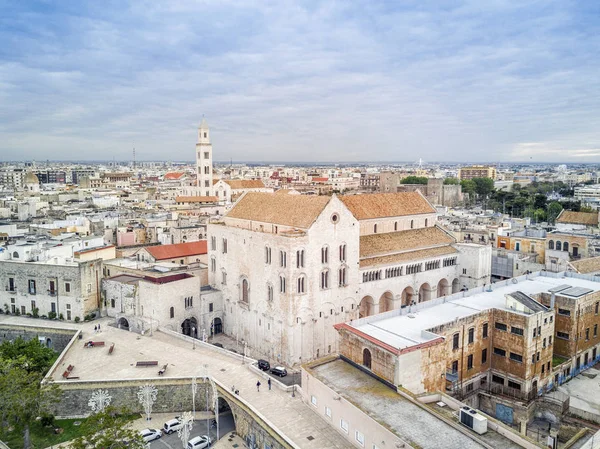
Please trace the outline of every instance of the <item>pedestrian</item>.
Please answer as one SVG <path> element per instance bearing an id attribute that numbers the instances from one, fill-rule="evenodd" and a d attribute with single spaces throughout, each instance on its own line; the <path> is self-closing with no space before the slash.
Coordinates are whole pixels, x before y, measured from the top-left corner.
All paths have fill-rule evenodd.
<path id="1" fill-rule="evenodd" d="M 94 332 L 97 333 L 97 326 L 94 327 Z"/>
<path id="2" fill-rule="evenodd" d="M 271 380 L 269 377 L 268 382 L 268 389 L 271 390 Z"/>
<path id="3" fill-rule="evenodd" d="M 233 392 L 235 392 L 235 387 L 236 386 L 232 385 L 231 390 Z"/>
<path id="4" fill-rule="evenodd" d="M 235 394 L 238 395 L 239 395 L 239 390 L 235 390 Z"/>
<path id="5" fill-rule="evenodd" d="M 257 389 L 258 393 L 260 391 L 260 387 L 261 385 L 260 381 L 257 381 L 256 387 L 257 385 Z"/>
<path id="6" fill-rule="evenodd" d="M 100 324 L 98 324 L 98 332 L 100 332 Z"/>

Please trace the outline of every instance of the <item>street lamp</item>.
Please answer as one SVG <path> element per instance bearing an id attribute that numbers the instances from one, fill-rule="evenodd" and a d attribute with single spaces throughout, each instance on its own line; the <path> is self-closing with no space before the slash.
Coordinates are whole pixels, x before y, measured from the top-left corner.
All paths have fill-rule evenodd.
<path id="1" fill-rule="evenodd" d="M 193 348 L 195 351 L 195 339 L 194 335 L 195 336 L 196 329 L 193 325 L 191 329 L 192 330 L 192 334 L 191 336 L 193 340 Z"/>

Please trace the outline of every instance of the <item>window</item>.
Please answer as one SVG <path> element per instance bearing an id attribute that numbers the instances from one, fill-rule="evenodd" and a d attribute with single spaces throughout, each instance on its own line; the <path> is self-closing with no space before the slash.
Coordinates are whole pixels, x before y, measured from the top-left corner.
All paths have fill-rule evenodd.
<path id="1" fill-rule="evenodd" d="M 481 359 L 481 363 L 484 364 L 487 362 L 487 348 L 482 350 Z"/>
<path id="2" fill-rule="evenodd" d="M 170 307 L 170 318 L 174 318 L 174 307 Z"/>
<path id="3" fill-rule="evenodd" d="M 495 328 L 498 330 L 507 331 L 507 325 L 502 323 L 496 322 L 495 324 Z"/>
<path id="4" fill-rule="evenodd" d="M 544 338 L 543 341 L 542 348 L 546 348 L 546 338 Z"/>
<path id="5" fill-rule="evenodd" d="M 593 334 L 594 338 L 596 338 L 598 334 L 598 324 L 595 324 L 594 326 L 594 330 Z"/>
<path id="6" fill-rule="evenodd" d="M 428 225 L 428 219 L 425 219 L 425 227 L 429 226 Z"/>
<path id="7" fill-rule="evenodd" d="M 544 374 L 545 372 L 545 366 L 546 365 L 542 364 L 541 369 L 541 373 Z"/>
<path id="8" fill-rule="evenodd" d="M 537 328 L 534 327 L 533 330 L 533 338 L 536 338 L 537 334 Z"/>
<path id="9" fill-rule="evenodd" d="M 599 312 L 600 302 L 596 302 L 595 305 L 595 313 L 597 316 Z"/>
<path id="10" fill-rule="evenodd" d="M 343 267 L 339 269 L 338 277 L 339 279 L 339 286 L 343 286 L 347 285 L 346 278 L 346 267 Z"/>
<path id="11" fill-rule="evenodd" d="M 561 247 L 561 243 L 560 241 L 556 241 L 555 248 L 557 251 L 561 251 L 562 250 Z"/>
<path id="12" fill-rule="evenodd" d="M 494 354 L 504 357 L 506 356 L 506 352 L 505 350 L 500 348 L 494 347 Z"/>
<path id="13" fill-rule="evenodd" d="M 216 260 L 213 256 L 211 259 L 211 272 L 213 272 L 213 274 L 216 270 Z"/>
<path id="14" fill-rule="evenodd" d="M 548 244 L 548 248 L 551 250 L 554 250 L 554 241 L 552 240 L 550 240 Z"/>
<path id="15" fill-rule="evenodd" d="M 328 289 L 329 287 L 329 270 L 325 270 L 321 272 L 321 289 Z"/>
<path id="16" fill-rule="evenodd" d="M 585 333 L 585 340 L 587 341 L 589 340 L 590 328 L 586 328 Z"/>
<path id="17" fill-rule="evenodd" d="M 482 332 L 482 338 L 484 338 L 484 339 L 488 337 L 488 323 L 484 323 L 483 325 Z"/>
<path id="18" fill-rule="evenodd" d="M 339 256 L 340 262 L 345 262 L 346 260 L 346 244 L 342 244 L 339 248 Z"/>
<path id="19" fill-rule="evenodd" d="M 28 285 L 29 290 L 29 294 L 35 295 L 36 293 L 36 281 L 34 280 L 29 280 Z"/>
<path id="20" fill-rule="evenodd" d="M 111 298 L 111 307 L 114 308 L 115 308 L 115 299 L 113 298 Z"/>
<path id="21" fill-rule="evenodd" d="M 509 388 L 512 388 L 517 390 L 521 390 L 521 384 L 518 383 L 510 380 L 509 379 L 507 384 Z"/>
<path id="22" fill-rule="evenodd" d="M 297 292 L 300 294 L 305 293 L 305 278 L 304 276 L 300 276 L 297 280 Z"/>
<path id="23" fill-rule="evenodd" d="M 398 229 L 398 222 L 394 222 L 394 231 L 397 231 Z"/>
<path id="24" fill-rule="evenodd" d="M 313 394 L 311 397 L 311 401 L 312 405 L 317 406 L 317 399 Z"/>
<path id="25" fill-rule="evenodd" d="M 451 369 L 451 371 L 454 375 L 455 374 L 458 372 L 458 361 L 456 360 L 452 362 Z"/>
<path id="26" fill-rule="evenodd" d="M 184 300 L 185 308 L 188 308 L 193 307 L 193 297 L 185 297 Z"/>
<path id="27" fill-rule="evenodd" d="M 267 246 L 265 248 L 265 264 L 271 264 L 271 248 Z"/>
<path id="28" fill-rule="evenodd" d="M 511 326 L 511 333 L 517 335 L 523 336 L 524 334 L 524 332 L 522 328 L 518 328 L 518 327 Z"/>
<path id="29" fill-rule="evenodd" d="M 410 225 L 410 229 L 413 229 L 414 227 L 414 220 L 411 220 Z"/>
<path id="30" fill-rule="evenodd" d="M 280 251 L 280 265 L 283 269 L 284 268 L 287 266 L 287 253 L 284 251 Z"/>
<path id="31" fill-rule="evenodd" d="M 205 159 L 209 159 L 210 155 L 209 157 L 209 152 L 204 152 L 204 157 Z M 207 135 L 203 136 L 206 137 L 206 136 Z"/>
<path id="32" fill-rule="evenodd" d="M 472 344 L 474 341 L 474 328 L 470 328 L 468 331 L 468 344 Z"/>
<path id="33" fill-rule="evenodd" d="M 377 224 L 374 224 L 373 230 L 373 234 L 374 232 L 376 235 L 377 231 Z"/>
<path id="34" fill-rule="evenodd" d="M 225 285 L 227 284 L 227 275 L 226 271 L 222 271 L 222 284 Z"/>
<path id="35" fill-rule="evenodd" d="M 242 282 L 242 293 L 241 298 L 242 302 L 247 303 L 248 303 L 249 297 L 249 284 L 247 279 L 243 279 Z"/>
<path id="36" fill-rule="evenodd" d="M 216 246 L 216 238 L 217 237 L 213 236 L 211 238 L 211 250 L 215 251 L 217 249 Z"/>
<path id="37" fill-rule="evenodd" d="M 325 415 L 330 418 L 331 418 L 331 409 L 329 407 L 325 406 Z"/>
<path id="38" fill-rule="evenodd" d="M 522 364 L 523 359 L 522 355 L 521 355 L 511 352 L 510 355 L 510 359 L 517 362 L 521 362 Z"/>
<path id="39" fill-rule="evenodd" d="M 504 385 L 504 378 L 500 376 L 496 375 L 492 375 L 492 382 L 495 383 L 499 384 Z"/>
<path id="40" fill-rule="evenodd" d="M 469 370 L 473 368 L 473 356 L 471 353 L 467 358 L 467 369 Z"/>
<path id="41" fill-rule="evenodd" d="M 551 346 L 552 344 L 552 336 L 549 336 L 548 339 L 548 346 Z"/>
<path id="42" fill-rule="evenodd" d="M 321 257 L 323 265 L 328 263 L 328 247 L 326 246 L 324 246 L 321 251 Z"/>
<path id="43" fill-rule="evenodd" d="M 452 349 L 455 350 L 459 348 L 459 335 L 460 334 L 456 333 L 453 336 L 453 344 Z"/>
<path id="44" fill-rule="evenodd" d="M 349 429 L 348 422 L 343 419 L 341 419 L 340 422 L 340 428 L 346 433 L 348 433 L 348 427 Z"/>
<path id="45" fill-rule="evenodd" d="M 227 254 L 227 240 L 228 239 L 224 238 L 222 240 L 222 252 L 223 254 Z"/>
<path id="46" fill-rule="evenodd" d="M 213 303 L 209 303 L 209 312 L 213 312 L 214 310 L 214 305 Z"/>
<path id="47" fill-rule="evenodd" d="M 269 284 L 267 286 L 267 297 L 268 301 L 272 301 L 273 299 L 273 286 Z"/>
<path id="48" fill-rule="evenodd" d="M 355 433 L 355 438 L 358 443 L 360 446 L 364 446 L 364 433 L 363 435 L 360 431 L 356 430 Z"/>
<path id="49" fill-rule="evenodd" d="M 65 291 L 66 293 L 70 293 L 71 291 L 71 284 L 68 282 L 66 282 L 65 285 Z"/>
<path id="50" fill-rule="evenodd" d="M 281 276 L 280 277 L 280 293 L 285 293 L 286 291 L 286 281 L 285 277 Z"/>
<path id="51" fill-rule="evenodd" d="M 297 267 L 298 268 L 304 268 L 304 250 L 298 250 L 296 255 Z"/>
<path id="52" fill-rule="evenodd" d="M 569 335 L 568 333 L 560 332 L 557 331 L 556 334 L 556 338 L 567 340 L 569 340 Z"/>
<path id="53" fill-rule="evenodd" d="M 464 275 L 468 274 L 467 273 L 467 272 L 466 268 L 463 268 L 462 273 Z"/>

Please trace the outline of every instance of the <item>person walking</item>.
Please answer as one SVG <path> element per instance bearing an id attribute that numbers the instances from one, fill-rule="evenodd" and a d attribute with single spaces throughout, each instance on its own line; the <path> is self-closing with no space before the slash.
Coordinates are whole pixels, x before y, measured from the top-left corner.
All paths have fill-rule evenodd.
<path id="1" fill-rule="evenodd" d="M 261 384 L 259 380 L 258 379 L 256 386 L 257 386 L 257 390 L 259 393 L 260 389 Z"/>
<path id="2" fill-rule="evenodd" d="M 269 377 L 268 382 L 268 389 L 271 390 L 271 380 Z"/>
<path id="3" fill-rule="evenodd" d="M 98 332 L 102 331 L 100 329 L 100 324 L 98 324 Z"/>
<path id="4" fill-rule="evenodd" d="M 95 324 L 94 331 L 96 334 L 97 332 L 97 327 Z"/>

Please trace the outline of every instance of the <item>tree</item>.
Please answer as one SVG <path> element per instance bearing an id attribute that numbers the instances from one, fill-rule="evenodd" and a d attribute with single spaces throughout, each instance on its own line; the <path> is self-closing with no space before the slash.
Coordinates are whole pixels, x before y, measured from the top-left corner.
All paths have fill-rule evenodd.
<path id="1" fill-rule="evenodd" d="M 472 180 L 475 184 L 475 192 L 481 197 L 486 197 L 493 191 L 494 187 L 494 181 L 489 178 L 473 178 Z"/>
<path id="2" fill-rule="evenodd" d="M 595 212 L 593 208 L 590 206 L 581 206 L 580 208 L 580 212 L 586 212 L 590 213 Z"/>
<path id="3" fill-rule="evenodd" d="M 545 209 L 547 201 L 546 195 L 542 194 L 536 194 L 534 198 L 534 202 L 533 207 L 536 209 Z"/>
<path id="4" fill-rule="evenodd" d="M 470 195 L 474 194 L 476 189 L 476 185 L 474 181 L 469 179 L 465 179 L 460 182 L 462 188 L 462 192 Z"/>
<path id="5" fill-rule="evenodd" d="M 25 340 L 20 337 L 13 341 L 4 341 L 0 346 L 0 360 L 5 360 L 10 361 L 10 365 L 14 366 L 18 366 L 29 372 L 35 372 L 45 374 L 53 364 L 57 357 L 57 353 L 51 349 L 44 346 L 36 339 L 29 340 Z"/>
<path id="6" fill-rule="evenodd" d="M 427 185 L 428 181 L 428 177 L 422 177 L 414 176 L 410 175 L 412 176 L 408 176 L 400 181 L 401 184 L 420 184 Z"/>
<path id="7" fill-rule="evenodd" d="M 459 179 L 455 178 L 445 178 L 443 184 L 446 185 L 456 185 L 460 184 L 460 183 Z"/>
<path id="8" fill-rule="evenodd" d="M 102 412 L 91 415 L 82 426 L 83 435 L 73 441 L 70 445 L 70 449 L 145 449 L 145 444 L 140 433 L 132 429 L 130 422 L 127 416 L 128 411 L 125 409 L 118 409 L 112 406 L 104 409 Z"/>
<path id="9" fill-rule="evenodd" d="M 544 209 L 540 208 L 534 210 L 534 221 L 540 223 L 538 222 L 542 222 L 546 220 L 546 213 Z"/>
<path id="10" fill-rule="evenodd" d="M 561 204 L 556 201 L 552 201 L 548 206 L 547 218 L 549 223 L 554 223 L 556 219 L 560 213 L 563 209 Z"/>
<path id="11" fill-rule="evenodd" d="M 53 384 L 42 384 L 43 373 L 34 371 L 29 371 L 17 363 L 13 364 L 11 360 L 0 360 L 0 421 L 14 427 L 15 431 L 23 431 L 24 448 L 29 449 L 31 444 L 29 432 L 30 425 L 37 417 L 49 413 L 52 404 L 59 400 L 60 392 L 57 386 Z"/>

